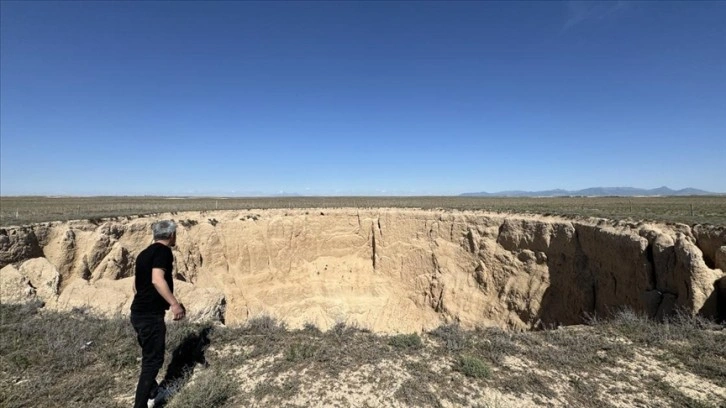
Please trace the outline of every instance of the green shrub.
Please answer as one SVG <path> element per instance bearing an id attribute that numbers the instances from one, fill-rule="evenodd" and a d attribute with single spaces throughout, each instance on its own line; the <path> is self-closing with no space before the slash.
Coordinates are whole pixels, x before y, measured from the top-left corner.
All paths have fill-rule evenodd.
<path id="1" fill-rule="evenodd" d="M 401 334 L 393 336 L 389 339 L 388 344 L 397 348 L 406 349 L 417 349 L 422 347 L 422 341 L 418 334 L 413 333 L 411 334 Z"/>
<path id="2" fill-rule="evenodd" d="M 286 332 L 286 326 L 284 322 L 280 322 L 272 316 L 262 315 L 248 320 L 244 326 L 244 330 L 249 333 L 260 334 L 271 334 Z"/>
<path id="3" fill-rule="evenodd" d="M 447 350 L 451 352 L 461 351 L 469 344 L 463 332 L 458 324 L 450 324 L 448 325 L 442 325 L 430 332 L 430 334 L 442 340 Z"/>
<path id="4" fill-rule="evenodd" d="M 174 395 L 167 406 L 169 408 L 206 408 L 221 407 L 225 405 L 238 391 L 239 386 L 234 377 L 225 372 L 218 370 L 209 369 L 203 371 L 197 376 L 186 386 L 181 388 L 178 394 Z"/>
<path id="5" fill-rule="evenodd" d="M 319 335 L 323 332 L 314 324 L 309 322 L 304 324 L 303 331 L 313 334 Z"/>
<path id="6" fill-rule="evenodd" d="M 454 368 L 455 370 L 460 372 L 469 377 L 478 378 L 488 378 L 490 375 L 490 369 L 484 362 L 479 359 L 475 357 L 469 356 L 460 356 Z"/>
<path id="7" fill-rule="evenodd" d="M 286 360 L 292 362 L 297 362 L 309 359 L 313 357 L 317 351 L 317 347 L 309 344 L 303 343 L 294 343 L 287 348 L 285 355 Z"/>
<path id="8" fill-rule="evenodd" d="M 198 221 L 190 219 L 186 219 L 188 220 L 180 220 L 180 222 L 179 222 L 183 227 L 188 229 L 189 228 L 198 224 Z"/>

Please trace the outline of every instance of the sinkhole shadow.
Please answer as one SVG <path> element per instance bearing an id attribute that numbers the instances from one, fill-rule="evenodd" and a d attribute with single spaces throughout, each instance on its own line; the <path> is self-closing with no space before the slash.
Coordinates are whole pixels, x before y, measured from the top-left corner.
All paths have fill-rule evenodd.
<path id="1" fill-rule="evenodd" d="M 209 338 L 213 328 L 209 326 L 203 328 L 197 333 L 191 333 L 185 337 L 172 353 L 172 357 L 163 380 L 159 385 L 159 391 L 166 393 L 161 400 L 155 404 L 156 408 L 165 406 L 171 397 L 182 389 L 190 379 L 197 364 L 207 367 L 208 363 L 205 356 L 205 353 L 211 342 Z"/>
<path id="2" fill-rule="evenodd" d="M 726 275 L 725 275 L 713 282 L 714 290 L 704 303 L 698 314 L 715 320 L 717 323 L 726 324 Z"/>

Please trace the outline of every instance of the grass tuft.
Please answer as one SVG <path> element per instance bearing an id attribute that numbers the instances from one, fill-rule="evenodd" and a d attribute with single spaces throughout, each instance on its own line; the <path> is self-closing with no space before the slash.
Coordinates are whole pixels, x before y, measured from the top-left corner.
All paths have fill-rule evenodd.
<path id="1" fill-rule="evenodd" d="M 285 359 L 290 362 L 298 362 L 310 359 L 316 355 L 317 347 L 313 345 L 305 343 L 294 343 L 289 346 L 286 351 L 285 355 Z"/>
<path id="2" fill-rule="evenodd" d="M 458 324 L 451 324 L 447 325 L 442 325 L 429 333 L 442 341 L 445 348 L 450 352 L 457 352 L 462 350 L 467 346 L 469 342 Z"/>
<path id="3" fill-rule="evenodd" d="M 270 316 L 263 315 L 258 317 L 248 320 L 244 328 L 246 332 L 257 334 L 272 334 L 284 332 L 287 330 L 285 324 Z"/>
<path id="4" fill-rule="evenodd" d="M 167 406 L 169 408 L 209 408 L 222 407 L 236 395 L 240 385 L 227 373 L 220 370 L 208 369 L 193 378 L 188 385 L 180 389 L 179 393 L 173 396 Z"/>
<path id="5" fill-rule="evenodd" d="M 481 360 L 479 358 L 465 355 L 461 355 L 458 359 L 454 367 L 455 370 L 460 372 L 469 377 L 476 378 L 489 378 L 490 374 L 490 368 Z"/>
<path id="6" fill-rule="evenodd" d="M 420 349 L 423 345 L 422 341 L 418 334 L 413 333 L 411 334 L 401 334 L 390 337 L 387 344 L 400 349 Z"/>

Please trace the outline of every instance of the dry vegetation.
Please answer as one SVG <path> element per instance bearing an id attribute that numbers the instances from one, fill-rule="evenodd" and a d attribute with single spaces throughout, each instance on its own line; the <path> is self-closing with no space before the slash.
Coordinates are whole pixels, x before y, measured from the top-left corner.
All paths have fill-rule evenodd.
<path id="1" fill-rule="evenodd" d="M 346 207 L 369 208 L 391 207 L 431 209 L 438 208 L 465 210 L 483 210 L 499 212 L 553 214 L 571 217 L 586 217 L 590 216 L 616 219 L 650 220 L 691 224 L 726 224 L 726 196 L 693 196 L 689 197 L 584 197 L 528 198 L 456 197 L 296 197 L 274 198 L 192 198 L 144 197 L 0 197 L 0 225 L 20 225 L 39 222 L 145 215 L 171 212 L 284 208 L 335 208 Z"/>
<path id="2" fill-rule="evenodd" d="M 305 329 L 290 331 L 271 318 L 257 318 L 243 327 L 214 327 L 207 348 L 203 348 L 207 364 L 187 364 L 174 383 L 177 390 L 167 407 L 400 406 L 472 406 L 487 407 L 554 406 L 600 407 L 634 406 L 723 407 L 726 400 L 726 331 L 723 326 L 697 318 L 679 316 L 659 324 L 627 311 L 608 321 L 591 320 L 589 325 L 532 332 L 509 332 L 490 328 L 464 332 L 455 325 L 443 326 L 432 332 L 385 336 L 340 324 L 324 334 L 309 324 Z M 0 405 L 4 407 L 121 407 L 130 406 L 139 363 L 133 330 L 126 319 L 99 320 L 81 310 L 64 314 L 44 310 L 36 305 L 1 305 Z M 199 340 L 204 324 L 169 324 L 167 363 L 185 355 L 183 344 Z M 166 366 L 161 374 L 173 370 Z"/>

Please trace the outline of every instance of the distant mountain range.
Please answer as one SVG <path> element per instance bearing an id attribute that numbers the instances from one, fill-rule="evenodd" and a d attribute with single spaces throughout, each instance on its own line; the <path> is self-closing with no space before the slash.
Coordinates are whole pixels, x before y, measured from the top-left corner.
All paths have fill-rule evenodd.
<path id="1" fill-rule="evenodd" d="M 718 195 L 720 194 L 693 188 L 687 188 L 676 190 L 664 186 L 653 189 L 644 189 L 628 187 L 595 187 L 579 190 L 572 191 L 560 189 L 537 191 L 503 191 L 494 193 L 480 192 L 468 193 L 460 194 L 460 196 L 492 197 L 498 196 L 501 197 L 545 197 L 568 196 L 679 196 L 702 195 Z"/>

